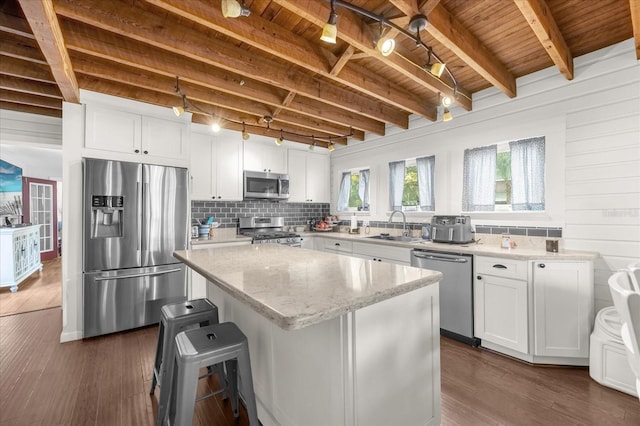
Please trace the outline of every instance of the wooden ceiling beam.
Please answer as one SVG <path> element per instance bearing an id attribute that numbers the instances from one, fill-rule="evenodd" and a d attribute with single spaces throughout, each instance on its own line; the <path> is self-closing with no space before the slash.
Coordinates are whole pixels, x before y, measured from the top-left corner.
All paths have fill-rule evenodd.
<path id="1" fill-rule="evenodd" d="M 377 50 L 372 42 L 373 36 L 362 19 L 345 9 L 340 9 L 338 21 L 338 37 L 349 44 L 373 57 L 377 58 L 386 65 L 428 90 L 453 96 L 454 90 L 452 86 L 425 71 L 423 67 L 396 53 L 383 57 Z M 307 20 L 320 28 L 323 27 L 330 12 L 329 2 L 320 1 L 278 0 L 272 0 L 277 4 Z M 456 102 L 467 110 L 471 110 L 471 96 L 464 88 L 458 87 Z"/>
<path id="2" fill-rule="evenodd" d="M 636 58 L 640 61 L 640 1 L 636 0 L 629 0 L 629 4 L 631 15 L 633 34 L 635 41 Z"/>
<path id="3" fill-rule="evenodd" d="M 58 109 L 43 108 L 41 107 L 10 102 L 0 101 L 0 110 L 9 110 L 26 113 L 38 115 L 43 115 L 55 117 L 60 118 L 62 117 L 62 110 Z"/>
<path id="4" fill-rule="evenodd" d="M 340 56 L 339 56 L 329 72 L 330 75 L 335 76 L 339 74 L 349 61 L 353 55 L 355 51 L 354 47 L 349 44 Z"/>
<path id="5" fill-rule="evenodd" d="M 168 77 L 174 81 L 176 76 L 180 77 L 181 82 L 188 82 L 220 92 L 246 99 L 267 104 L 275 108 L 283 106 L 282 102 L 288 96 L 285 92 L 276 90 L 266 84 L 238 76 L 184 57 L 127 39 L 121 36 L 102 34 L 91 39 L 84 27 L 76 23 L 63 21 L 62 25 L 65 32 L 68 47 L 70 51 L 86 54 L 95 60 L 109 61 Z M 363 135 L 361 131 L 371 131 L 377 134 L 384 134 L 384 123 L 298 95 L 285 109 L 347 127 L 351 125 Z"/>
<path id="6" fill-rule="evenodd" d="M 562 74 L 569 80 L 573 80 L 574 76 L 573 56 L 548 6 L 544 0 L 513 0 L 542 45 Z"/>
<path id="7" fill-rule="evenodd" d="M 471 67 L 484 78 L 512 98 L 516 96 L 516 85 L 515 78 L 508 70 L 505 65 L 498 61 L 478 39 L 439 3 L 429 13 L 426 30 L 436 39 Z M 395 6 L 408 16 L 412 16 L 415 10 L 415 0 L 389 0 Z"/>
<path id="8" fill-rule="evenodd" d="M 28 24 L 25 20 L 15 16 L 0 12 L 0 31 L 8 33 L 35 40 L 35 37 L 31 31 Z"/>
<path id="9" fill-rule="evenodd" d="M 45 83 L 28 80 L 19 77 L 0 75 L 0 89 L 29 94 L 44 96 L 57 99 L 62 99 L 62 96 L 56 84 Z"/>
<path id="10" fill-rule="evenodd" d="M 52 75 L 50 67 L 45 64 L 40 64 L 11 57 L 0 55 L 0 74 L 16 77 L 20 77 L 25 79 L 47 83 L 51 83 L 58 84 Z"/>
<path id="11" fill-rule="evenodd" d="M 79 73 L 78 80 L 82 88 L 123 98 L 133 99 L 139 101 L 161 106 L 171 105 L 175 100 L 175 96 L 157 92 L 134 86 L 120 84 L 91 77 Z M 193 116 L 200 115 L 205 117 L 210 124 L 213 120 L 222 120 L 221 127 L 242 131 L 242 122 L 246 122 L 246 129 L 248 133 L 259 134 L 263 134 L 262 128 L 259 121 L 260 117 L 254 116 L 252 117 L 245 114 L 227 110 L 223 108 L 215 107 L 197 102 L 193 102 L 198 108 L 191 110 Z M 289 126 L 283 126 L 283 130 L 288 133 L 307 134 L 312 134 L 306 129 L 288 125 Z M 328 139 L 334 135 L 319 132 L 316 132 L 317 137 L 321 139 Z M 271 130 L 277 131 L 278 138 L 280 134 L 280 128 Z M 286 138 L 288 140 L 294 139 Z"/>
<path id="12" fill-rule="evenodd" d="M 114 82 L 137 86 L 152 91 L 173 95 L 172 103 L 164 106 L 182 105 L 182 100 L 174 89 L 175 79 L 146 71 L 133 69 L 104 61 L 92 59 L 86 56 L 73 53 L 72 58 L 76 73 Z M 211 107 L 218 107 L 255 117 L 271 116 L 275 117 L 274 110 L 260 103 L 232 96 L 225 93 L 200 86 L 181 80 L 180 87 L 189 102 L 196 102 L 207 104 Z M 322 131 L 329 134 L 340 135 L 349 133 L 349 127 L 340 126 L 317 119 L 286 110 L 277 116 L 280 121 L 313 131 Z M 356 130 L 356 137 L 364 139 L 364 133 Z"/>
<path id="13" fill-rule="evenodd" d="M 297 36 L 276 23 L 267 20 L 255 14 L 236 20 L 224 18 L 219 7 L 211 7 L 210 0 L 192 0 L 188 2 L 181 0 L 148 0 L 146 1 L 189 20 L 197 23 L 263 51 L 340 83 L 373 97 L 380 101 L 432 120 L 436 118 L 436 111 L 410 93 L 400 88 L 394 87 L 375 73 L 362 67 L 350 66 L 346 60 L 343 64 L 340 73 L 332 73 L 331 63 L 336 62 L 333 54 L 315 44 Z M 327 55 L 331 58 L 329 64 L 326 59 Z"/>
<path id="14" fill-rule="evenodd" d="M 28 105 L 45 108 L 62 110 L 62 100 L 48 97 L 6 90 L 0 90 L 0 101 Z"/>
<path id="15" fill-rule="evenodd" d="M 47 63 L 40 50 L 37 46 L 34 40 L 13 34 L 9 33 L 2 34 L 3 39 L 2 44 L 2 54 L 11 57 L 41 64 L 47 64 Z"/>
<path id="16" fill-rule="evenodd" d="M 294 67 L 256 54 L 231 43 L 222 41 L 216 38 L 192 29 L 176 20 L 172 20 L 152 14 L 133 6 L 128 2 L 114 1 L 104 2 L 93 0 L 86 0 L 80 3 L 67 0 L 56 1 L 56 11 L 59 15 L 79 21 L 116 34 L 126 34 L 127 37 L 203 63 L 234 72 L 244 71 L 245 76 L 319 101 L 366 116 L 375 120 L 387 122 L 403 128 L 408 128 L 408 114 L 379 102 L 371 102 L 371 98 L 361 95 L 314 77 Z M 130 18 L 125 21 L 118 19 L 122 14 Z"/>
<path id="17" fill-rule="evenodd" d="M 41 0 L 37 1 L 29 0 L 18 0 L 38 44 L 47 62 L 51 68 L 52 73 L 65 101 L 75 103 L 79 103 L 79 90 L 78 86 L 64 41 L 54 8 L 51 0 Z"/>

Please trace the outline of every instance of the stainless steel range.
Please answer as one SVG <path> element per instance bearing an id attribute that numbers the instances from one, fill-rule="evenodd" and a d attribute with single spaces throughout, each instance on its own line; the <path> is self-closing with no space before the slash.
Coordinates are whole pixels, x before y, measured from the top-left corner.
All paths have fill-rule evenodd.
<path id="1" fill-rule="evenodd" d="M 286 245 L 294 247 L 301 247 L 301 240 L 300 235 L 295 233 L 284 231 L 284 217 L 239 217 L 239 233 L 245 236 L 252 237 L 252 244 L 260 244 L 273 243 Z"/>

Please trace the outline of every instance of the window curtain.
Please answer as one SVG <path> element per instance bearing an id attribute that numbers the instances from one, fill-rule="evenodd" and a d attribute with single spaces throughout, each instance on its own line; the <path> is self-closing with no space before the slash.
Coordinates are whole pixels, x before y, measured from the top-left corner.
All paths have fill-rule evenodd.
<path id="1" fill-rule="evenodd" d="M 463 199 L 463 211 L 495 211 L 495 191 L 496 171 L 497 145 L 488 146 L 472 149 L 465 149 L 464 154 Z"/>
<path id="2" fill-rule="evenodd" d="M 540 211 L 545 209 L 544 192 L 545 139 L 544 137 L 534 138 L 510 142 L 511 160 L 512 194 L 512 211 L 523 210 Z"/>
<path id="3" fill-rule="evenodd" d="M 359 183 L 358 192 L 360 199 L 362 202 L 362 210 L 367 211 L 369 210 L 369 181 L 370 169 L 359 170 Z"/>
<path id="4" fill-rule="evenodd" d="M 405 174 L 405 160 L 401 161 L 393 162 L 389 163 L 390 175 L 390 205 L 393 210 L 402 210 L 402 202 Z"/>
<path id="5" fill-rule="evenodd" d="M 417 171 L 420 209 L 423 211 L 435 211 L 434 180 L 435 156 L 416 158 Z"/>
<path id="6" fill-rule="evenodd" d="M 338 211 L 347 211 L 349 206 L 350 189 L 351 179 L 351 171 L 347 172 L 343 172 L 340 187 L 338 199 L 337 206 Z"/>

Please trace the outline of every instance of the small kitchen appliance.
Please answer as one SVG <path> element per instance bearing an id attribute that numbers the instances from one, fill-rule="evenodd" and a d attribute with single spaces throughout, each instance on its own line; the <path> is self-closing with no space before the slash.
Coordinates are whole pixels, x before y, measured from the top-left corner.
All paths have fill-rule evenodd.
<path id="1" fill-rule="evenodd" d="M 439 242 L 459 244 L 465 244 L 473 241 L 473 229 L 472 229 L 470 216 L 433 216 L 431 222 L 431 237 L 434 242 Z"/>
<path id="2" fill-rule="evenodd" d="M 239 217 L 239 234 L 252 238 L 252 244 L 262 244 L 273 243 L 286 245 L 294 247 L 301 247 L 301 239 L 299 234 L 288 232 L 283 230 L 284 224 L 284 217 Z"/>

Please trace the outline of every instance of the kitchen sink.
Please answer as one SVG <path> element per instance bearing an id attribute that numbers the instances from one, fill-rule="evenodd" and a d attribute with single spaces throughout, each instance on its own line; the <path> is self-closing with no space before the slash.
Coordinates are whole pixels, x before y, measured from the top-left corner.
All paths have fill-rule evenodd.
<path id="1" fill-rule="evenodd" d="M 421 241 L 421 238 L 416 238 L 404 236 L 393 236 L 386 234 L 378 234 L 380 235 L 369 236 L 364 238 L 382 240 L 392 241 L 409 242 Z"/>

